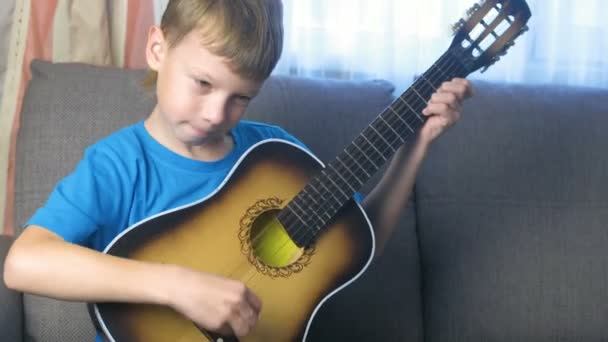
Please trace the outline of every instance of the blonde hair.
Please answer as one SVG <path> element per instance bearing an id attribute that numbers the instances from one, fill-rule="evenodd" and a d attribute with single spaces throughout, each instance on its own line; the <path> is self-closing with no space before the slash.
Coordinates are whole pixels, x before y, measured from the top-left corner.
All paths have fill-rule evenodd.
<path id="1" fill-rule="evenodd" d="M 253 80 L 262 81 L 269 77 L 281 55 L 283 42 L 282 5 L 281 0 L 169 0 L 167 7 L 162 17 L 160 27 L 170 48 L 175 47 L 186 35 L 196 29 L 200 34 L 201 43 L 214 54 L 226 58 L 230 66 L 237 74 Z M 155 71 L 149 71 L 143 82 L 145 87 L 152 88 L 156 83 L 157 75 Z"/>

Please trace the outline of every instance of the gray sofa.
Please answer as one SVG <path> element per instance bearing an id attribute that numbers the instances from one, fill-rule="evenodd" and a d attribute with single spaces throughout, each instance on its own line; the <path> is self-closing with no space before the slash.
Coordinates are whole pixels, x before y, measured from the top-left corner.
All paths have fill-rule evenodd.
<path id="1" fill-rule="evenodd" d="M 404 209 L 401 224 L 382 255 L 363 277 L 325 307 L 316 319 L 312 341 L 608 341 L 608 330 L 608 90 L 568 87 L 507 85 L 475 81 L 476 96 L 465 104 L 463 119 L 433 146 L 419 175 L 410 205 Z M 45 199 L 54 184 L 74 166 L 86 145 L 122 126 L 144 118 L 154 100 L 136 85 L 143 72 L 70 64 L 53 64 L 37 61 L 32 64 L 33 77 L 25 97 L 17 149 L 16 220 L 20 226 Z M 305 142 L 322 160 L 329 161 L 394 98 L 393 87 L 385 81 L 349 82 L 273 77 L 247 113 L 247 118 L 279 124 Z M 93 341 L 93 328 L 82 303 L 67 303 L 8 291 L 0 283 L 0 341 Z M 0 238 L 0 262 L 12 239 Z M 378 176 L 362 192 L 368 192 Z"/>

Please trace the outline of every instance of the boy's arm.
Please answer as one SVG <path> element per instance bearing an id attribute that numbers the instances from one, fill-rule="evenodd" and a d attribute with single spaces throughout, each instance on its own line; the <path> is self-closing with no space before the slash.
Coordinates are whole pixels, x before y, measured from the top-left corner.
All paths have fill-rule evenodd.
<path id="1" fill-rule="evenodd" d="M 472 89 L 470 83 L 464 79 L 456 78 L 451 81 L 443 83 L 439 89 L 432 96 L 422 114 L 429 117 L 409 149 L 407 145 L 400 148 L 393 157 L 386 171 L 377 185 L 363 201 L 363 205 L 375 230 L 376 238 L 376 255 L 381 254 L 385 244 L 399 221 L 400 213 L 406 205 L 413 188 L 416 176 L 431 143 L 449 127 L 453 125 L 460 117 L 461 105 L 464 100 L 472 95 Z"/>
<path id="2" fill-rule="evenodd" d="M 167 294 L 171 279 L 176 278 L 168 276 L 177 271 L 171 266 L 140 262 L 106 255 L 97 251 L 64 241 L 60 236 L 46 229 L 36 226 L 28 226 L 11 247 L 5 262 L 4 279 L 8 287 L 21 291 L 64 300 L 93 302 L 110 300 L 114 301 L 168 304 Z"/>
<path id="3" fill-rule="evenodd" d="M 400 147 L 394 156 L 384 174 L 379 182 L 363 200 L 363 206 L 374 228 L 376 240 L 376 255 L 380 255 L 387 241 L 398 223 L 401 213 L 407 204 L 410 195 L 412 191 L 416 175 L 426 154 L 428 146 L 424 143 L 417 139 L 411 148 L 405 145 Z"/>
<path id="4" fill-rule="evenodd" d="M 60 236 L 42 227 L 29 226 L 12 245 L 5 261 L 3 280 L 9 288 L 20 291 L 64 300 L 94 302 L 104 302 L 108 301 L 158 304 L 170 306 L 204 328 L 225 334 L 234 334 L 241 336 L 247 334 L 256 323 L 261 307 L 261 301 L 243 284 L 233 280 L 191 270 L 173 265 L 158 264 L 132 260 L 109 255 L 64 241 Z"/>

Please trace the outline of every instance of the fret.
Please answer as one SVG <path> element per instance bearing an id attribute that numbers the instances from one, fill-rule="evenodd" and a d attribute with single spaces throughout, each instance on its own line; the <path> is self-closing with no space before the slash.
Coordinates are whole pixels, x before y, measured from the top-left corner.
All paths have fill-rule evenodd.
<path id="1" fill-rule="evenodd" d="M 382 134 L 380 134 L 374 126 L 373 123 L 368 127 L 371 127 L 374 132 L 376 132 L 377 135 L 388 145 L 390 149 L 394 152 L 396 151 L 393 147 L 391 143 L 390 143 L 384 138 Z"/>
<path id="2" fill-rule="evenodd" d="M 380 152 L 370 140 L 369 141 L 365 134 L 361 134 L 360 136 L 364 138 L 368 144 L 369 145 L 381 156 L 384 161 L 388 160 L 384 157 L 383 153 Z M 376 165 L 375 164 L 376 168 L 380 168 Z"/>
<path id="3" fill-rule="evenodd" d="M 316 233 L 320 232 L 320 231 L 327 222 L 328 221 L 325 221 L 321 220 L 321 225 L 316 225 L 312 227 L 316 232 Z"/>
<path id="4" fill-rule="evenodd" d="M 408 108 L 418 117 L 421 122 L 422 122 L 426 121 L 419 115 L 415 109 L 411 107 L 409 103 L 402 98 L 402 96 L 397 97 L 404 103 L 405 103 Z M 394 111 L 392 108 L 392 107 L 389 106 L 390 109 Z"/>
<path id="5" fill-rule="evenodd" d="M 364 183 L 364 181 L 362 181 L 357 177 L 355 173 L 351 171 L 349 167 L 345 164 L 343 163 L 340 157 L 340 155 L 338 155 L 336 159 L 343 165 L 346 170 L 352 174 L 355 179 L 359 182 L 359 185 L 363 185 Z"/>
<path id="6" fill-rule="evenodd" d="M 366 172 L 365 168 L 360 164 L 357 161 L 348 151 L 347 148 L 343 150 L 359 167 L 366 175 L 369 178 L 371 178 L 371 176 L 370 174 Z"/>
<path id="7" fill-rule="evenodd" d="M 408 129 L 413 133 L 414 133 L 414 129 L 404 120 L 403 119 L 400 121 L 404 122 Z M 392 108 L 393 107 L 389 105 L 389 109 L 396 115 L 399 117 L 399 114 Z"/>
<path id="8" fill-rule="evenodd" d="M 401 115 L 392 108 L 392 105 L 389 105 L 388 107 L 391 112 L 402 122 L 403 122 L 411 131 L 412 129 L 408 123 L 401 117 Z M 388 113 L 387 114 L 388 116 Z"/>
<path id="9" fill-rule="evenodd" d="M 431 83 L 424 75 L 423 73 L 421 76 L 421 78 L 429 84 L 434 91 L 437 91 L 437 89 L 434 84 Z"/>
<path id="10" fill-rule="evenodd" d="M 315 197 L 311 195 L 306 189 L 306 186 L 302 191 L 302 193 L 306 195 L 317 205 L 318 205 L 318 202 L 313 198 Z"/>
<path id="11" fill-rule="evenodd" d="M 291 213 L 296 216 L 299 221 L 305 226 L 303 227 L 307 227 L 307 224 L 300 215 L 297 214 L 291 206 L 287 206 L 286 208 L 288 208 Z"/>
<path id="12" fill-rule="evenodd" d="M 422 99 L 425 104 L 429 104 L 428 103 L 424 97 L 416 90 L 414 86 L 415 84 L 410 87 L 411 90 L 421 99 Z"/>
<path id="13" fill-rule="evenodd" d="M 448 78 L 451 79 L 454 77 L 461 76 L 465 77 L 467 73 L 465 68 L 462 63 L 457 63 L 455 64 L 453 63 L 458 61 L 451 61 L 453 65 L 458 69 L 454 71 L 452 77 Z"/>
<path id="14" fill-rule="evenodd" d="M 314 198 L 308 196 L 308 192 L 305 191 L 306 188 L 305 188 L 301 190 L 303 191 L 295 198 L 299 201 L 300 205 L 306 208 L 314 207 L 310 200 L 313 200 L 314 203 Z"/>
<path id="15" fill-rule="evenodd" d="M 405 141 L 398 132 L 397 132 L 393 129 L 392 125 L 391 125 L 384 119 L 382 115 L 379 117 L 382 122 L 395 134 L 400 141 L 402 143 L 406 142 Z"/>
<path id="16" fill-rule="evenodd" d="M 320 195 L 321 200 L 326 203 L 328 202 L 326 198 L 323 195 L 318 189 L 317 190 L 314 184 L 313 184 L 316 179 L 309 184 L 309 186 L 319 197 Z"/>
<path id="17" fill-rule="evenodd" d="M 352 144 L 354 146 L 361 151 L 361 152 L 371 163 L 376 169 L 379 169 L 379 167 L 375 164 L 373 160 L 369 158 L 365 152 L 356 144 L 356 142 Z"/>
<path id="18" fill-rule="evenodd" d="M 415 86 L 417 90 L 420 94 L 426 94 L 428 99 L 430 100 L 430 98 L 433 92 L 434 92 L 432 87 L 429 88 L 423 80 L 419 79 L 418 80 L 415 84 Z"/>
<path id="19" fill-rule="evenodd" d="M 335 182 L 334 181 L 330 175 L 326 172 L 326 169 L 325 169 L 320 172 L 326 176 L 325 178 L 329 180 L 345 198 L 349 198 L 350 196 L 344 192 L 340 186 Z"/>
<path id="20" fill-rule="evenodd" d="M 441 73 L 442 75 L 443 73 L 444 79 L 446 79 L 446 80 L 450 78 L 450 76 L 445 73 L 439 66 L 436 66 L 435 69 Z"/>
<path id="21" fill-rule="evenodd" d="M 325 210 L 321 210 L 325 207 L 329 207 L 332 211 L 336 211 L 335 210 L 332 205 L 328 203 L 330 202 L 324 202 L 328 204 L 324 205 L 322 205 L 318 207 L 315 208 L 315 211 L 319 212 L 327 218 L 322 218 L 320 215 L 319 218 L 322 222 L 326 222 L 328 220 L 332 218 L 332 215 Z"/>
<path id="22" fill-rule="evenodd" d="M 322 180 L 318 177 L 315 177 L 311 182 L 310 184 L 313 190 L 318 193 L 321 197 L 323 201 L 322 206 L 327 206 L 331 207 L 332 210 L 334 210 L 331 200 L 332 201 L 338 200 L 337 204 L 338 202 L 339 204 L 339 200 L 324 185 Z M 319 191 L 318 187 L 319 185 L 328 191 L 324 193 L 326 193 L 331 197 L 325 197 L 323 195 L 324 192 Z"/>
<path id="23" fill-rule="evenodd" d="M 315 216 L 321 220 L 322 221 L 323 221 L 318 215 L 316 211 L 314 211 L 311 213 L 301 207 L 297 200 L 292 202 L 294 203 L 294 204 L 300 211 L 302 213 L 307 217 Z M 310 222 L 306 223 L 308 224 L 312 223 Z"/>
<path id="24" fill-rule="evenodd" d="M 334 170 L 337 175 L 347 184 L 351 191 L 356 192 L 357 190 L 350 185 L 350 182 L 345 179 L 338 170 L 334 167 L 332 163 L 331 163 L 327 165 L 329 166 L 328 167 Z M 362 185 L 362 183 L 361 183 L 358 185 Z"/>
<path id="25" fill-rule="evenodd" d="M 322 222 L 325 222 L 333 217 L 333 216 L 326 211 L 323 211 L 320 209 L 324 207 L 322 206 L 318 206 L 320 207 L 314 209 L 316 210 L 314 211 L 319 212 L 326 217 L 327 217 L 326 219 L 319 216 L 319 217 Z M 327 207 L 328 206 L 332 209 L 330 210 L 334 210 L 334 208 L 330 205 L 328 203 Z"/>
<path id="26" fill-rule="evenodd" d="M 329 188 L 328 189 L 324 183 L 325 182 L 320 181 L 319 184 L 335 199 L 333 200 L 337 200 L 338 204 L 341 201 Z M 324 169 L 320 172 L 323 174 Z M 333 211 L 333 208 L 332 209 Z"/>
<path id="27" fill-rule="evenodd" d="M 302 216 L 298 215 L 295 209 L 297 208 L 301 214 L 305 217 L 309 217 L 310 216 L 308 212 L 301 207 L 297 200 L 296 200 L 292 202 L 293 204 L 296 208 L 291 208 L 294 213 L 300 218 L 303 220 L 304 219 Z M 308 226 L 309 222 L 305 221 L 307 222 L 303 222 L 304 224 Z"/>

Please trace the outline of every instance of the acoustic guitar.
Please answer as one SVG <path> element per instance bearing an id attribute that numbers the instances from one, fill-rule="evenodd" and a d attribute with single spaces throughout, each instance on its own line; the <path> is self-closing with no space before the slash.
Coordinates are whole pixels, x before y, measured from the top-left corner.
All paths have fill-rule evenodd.
<path id="1" fill-rule="evenodd" d="M 454 25 L 454 37 L 447 51 L 403 93 L 399 96 L 332 161 L 325 165 L 311 153 L 289 142 L 276 139 L 265 140 L 250 148 L 238 161 L 221 185 L 209 196 L 191 204 L 155 215 L 128 228 L 108 245 L 104 252 L 112 255 L 150 262 L 176 264 L 203 272 L 211 273 L 242 281 L 259 296 L 264 304 L 257 324 L 249 335 L 239 340 L 246 342 L 306 341 L 311 324 L 319 308 L 334 295 L 358 278 L 367 268 L 374 254 L 374 233 L 362 207 L 352 197 L 408 138 L 412 137 L 426 121 L 421 112 L 431 95 L 442 83 L 455 77 L 464 77 L 481 68 L 486 69 L 500 58 L 521 34 L 527 30 L 526 24 L 531 15 L 525 0 L 487 0 L 470 7 L 466 16 Z M 93 321 L 107 340 L 152 342 L 239 341 L 235 336 L 222 336 L 200 329 L 184 316 L 165 306 L 127 303 L 91 303 L 89 307 Z"/>

